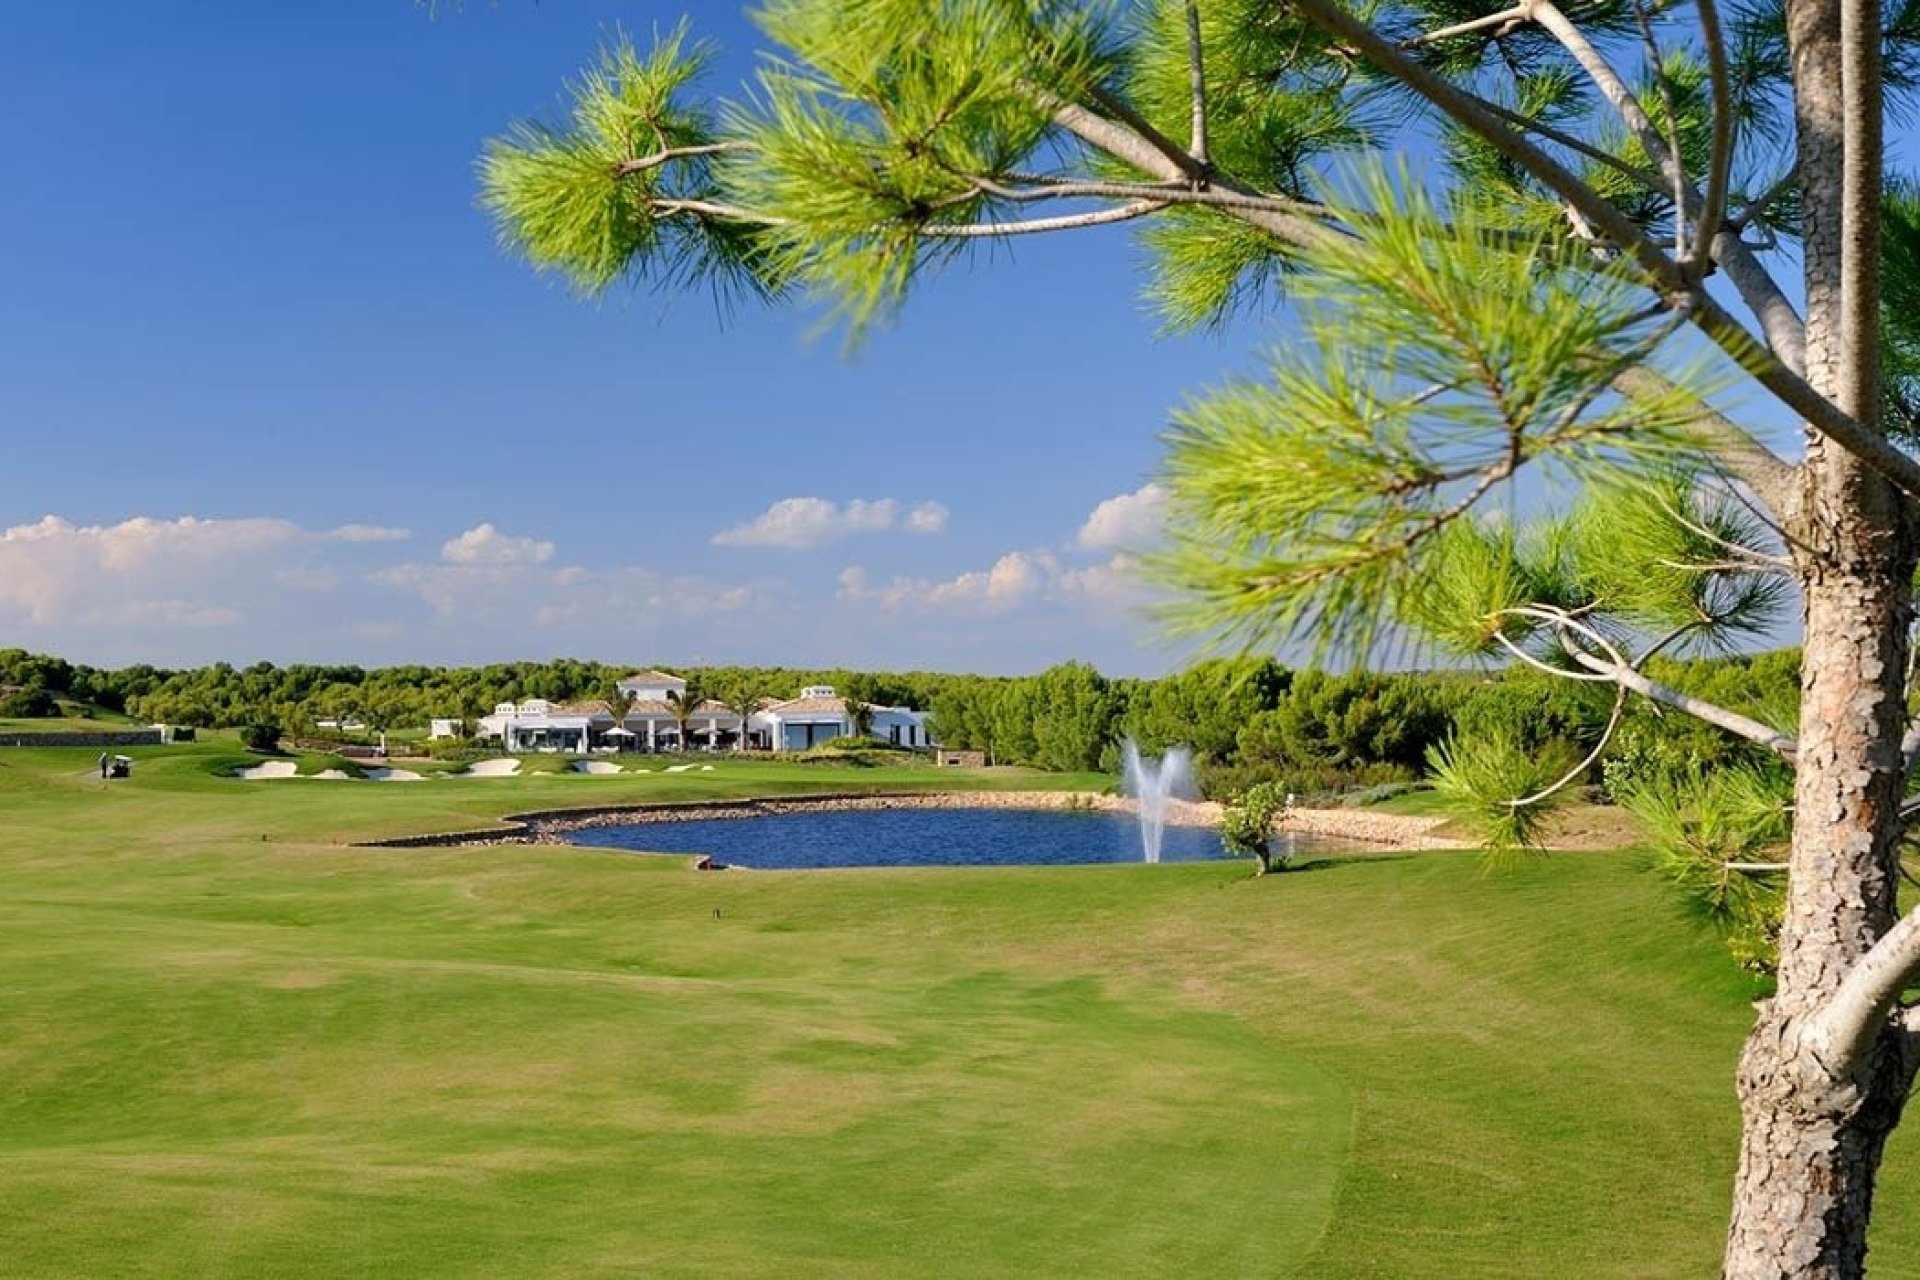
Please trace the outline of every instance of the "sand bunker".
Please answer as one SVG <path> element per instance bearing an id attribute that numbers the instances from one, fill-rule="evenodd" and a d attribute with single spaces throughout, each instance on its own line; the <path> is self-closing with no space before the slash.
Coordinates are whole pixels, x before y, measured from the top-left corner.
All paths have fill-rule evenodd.
<path id="1" fill-rule="evenodd" d="M 297 776 L 297 765 L 291 761 L 267 761 L 250 767 L 235 770 L 233 776 L 247 780 L 257 780 L 291 778 Z"/>
<path id="2" fill-rule="evenodd" d="M 354 780 L 352 775 L 343 770 L 330 768 L 319 772 L 311 776 L 316 779 L 323 780 Z"/>
<path id="3" fill-rule="evenodd" d="M 622 772 L 622 768 L 618 764 L 602 761 L 576 761 L 570 766 L 574 772 L 593 775 L 603 775 L 618 774 Z"/>
<path id="4" fill-rule="evenodd" d="M 664 767 L 663 772 L 670 774 L 676 774 L 691 771 L 695 766 L 688 764 L 682 764 Z"/>
<path id="5" fill-rule="evenodd" d="M 705 772 L 714 771 L 715 766 L 710 764 L 705 764 L 700 766 L 700 771 Z"/>
<path id="6" fill-rule="evenodd" d="M 512 776 L 518 773 L 520 768 L 520 760 L 508 758 L 497 758 L 473 763 L 466 771 L 467 776 L 482 777 L 499 777 Z"/>
<path id="7" fill-rule="evenodd" d="M 363 777 L 368 781 L 381 782 L 412 782 L 422 780 L 422 775 L 411 770 L 381 767 L 365 769 Z"/>

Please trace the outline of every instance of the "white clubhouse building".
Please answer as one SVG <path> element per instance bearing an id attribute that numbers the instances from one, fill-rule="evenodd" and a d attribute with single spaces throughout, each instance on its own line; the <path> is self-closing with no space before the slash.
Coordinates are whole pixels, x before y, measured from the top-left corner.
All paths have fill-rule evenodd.
<path id="1" fill-rule="evenodd" d="M 561 704 L 539 699 L 500 703 L 477 724 L 480 738 L 498 739 L 506 752 L 557 752 L 576 753 L 697 749 L 726 750 L 743 746 L 755 750 L 802 751 L 833 738 L 852 736 L 855 723 L 846 701 L 830 686 L 808 686 L 793 700 L 764 700 L 743 722 L 737 710 L 715 700 L 705 699 L 685 712 L 686 743 L 681 742 L 682 700 L 686 698 L 687 682 L 667 673 L 647 670 L 618 682 L 617 691 L 629 704 L 619 712 L 605 700 Z M 926 713 L 906 708 L 871 706 L 869 736 L 905 748 L 931 747 Z"/>

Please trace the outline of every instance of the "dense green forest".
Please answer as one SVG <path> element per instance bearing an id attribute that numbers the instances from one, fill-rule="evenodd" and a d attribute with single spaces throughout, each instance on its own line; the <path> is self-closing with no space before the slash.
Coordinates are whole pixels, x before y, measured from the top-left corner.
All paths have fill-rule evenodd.
<path id="1" fill-rule="evenodd" d="M 1268 659 L 1210 660 L 1161 679 L 1109 679 L 1085 663 L 1067 663 L 1023 677 L 783 668 L 679 668 L 697 693 L 737 705 L 763 697 L 790 697 L 805 684 L 826 683 L 861 701 L 929 709 L 940 742 L 985 751 L 996 762 L 1065 770 L 1118 768 L 1118 743 L 1130 736 L 1151 752 L 1182 743 L 1194 748 L 1206 792 L 1224 794 L 1269 780 L 1306 794 L 1408 780 L 1422 774 L 1429 750 L 1452 734 L 1500 737 L 1540 757 L 1577 761 L 1598 738 L 1612 703 L 1587 685 L 1539 673 L 1293 671 Z M 475 718 L 505 700 L 613 698 L 615 682 L 635 668 L 567 659 L 459 668 L 216 664 L 182 671 L 140 665 L 106 671 L 12 648 L 0 651 L 0 716 L 57 715 L 57 698 L 81 701 L 153 721 L 209 727 L 273 724 L 295 734 L 312 733 L 316 719 L 358 720 L 374 731 L 421 727 L 432 717 Z M 1695 720 L 1635 705 L 1591 777 L 1595 783 L 1753 760 L 1752 749 Z M 1653 677 L 1778 724 L 1792 724 L 1796 711 L 1798 653 L 1785 650 L 1756 655 L 1651 663 Z"/>

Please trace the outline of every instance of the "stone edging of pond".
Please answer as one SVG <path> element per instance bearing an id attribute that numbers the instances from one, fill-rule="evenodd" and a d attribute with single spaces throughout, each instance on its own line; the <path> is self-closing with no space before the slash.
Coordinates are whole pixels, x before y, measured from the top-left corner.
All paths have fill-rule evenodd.
<path id="1" fill-rule="evenodd" d="M 978 808 L 1136 813 L 1138 803 L 1128 798 L 1096 793 L 1059 791 L 981 791 L 926 793 L 850 793 L 776 798 L 623 805 L 527 812 L 507 815 L 499 827 L 359 842 L 360 847 L 399 848 L 565 843 L 568 833 L 604 826 L 746 818 L 810 812 Z M 1447 849 L 1468 847 L 1466 842 L 1431 834 L 1444 819 L 1352 809 L 1291 809 L 1276 822 L 1277 831 L 1403 849 Z M 1169 801 L 1167 818 L 1169 826 L 1218 826 L 1222 807 L 1216 802 Z"/>

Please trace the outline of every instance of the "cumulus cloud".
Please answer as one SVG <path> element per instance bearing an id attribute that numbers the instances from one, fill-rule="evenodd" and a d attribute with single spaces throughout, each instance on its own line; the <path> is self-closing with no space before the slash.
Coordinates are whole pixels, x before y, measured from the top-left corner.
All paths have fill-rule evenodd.
<path id="1" fill-rule="evenodd" d="M 0 530 L 0 615 L 27 624 L 90 623 L 119 626 L 169 616 L 203 626 L 238 620 L 235 610 L 185 605 L 202 581 L 217 581 L 219 567 L 241 562 L 257 562 L 298 545 L 306 537 L 297 525 L 278 519 L 134 518 L 110 525 L 78 525 L 50 514 L 38 522 Z"/>
<path id="2" fill-rule="evenodd" d="M 549 652 L 681 643 L 704 622 L 709 634 L 789 634 L 793 627 L 765 623 L 793 605 L 782 584 L 721 582 L 632 564 L 594 567 L 559 563 L 556 543 L 479 524 L 446 540 L 438 554 L 403 558 L 385 548 L 404 542 L 399 531 L 369 524 L 310 528 L 282 519 L 137 518 L 90 526 L 50 516 L 0 531 L 0 631 L 18 643 L 92 662 L 192 663 L 266 655 L 281 660 L 489 660 L 534 649 Z"/>
<path id="3" fill-rule="evenodd" d="M 491 522 L 482 522 L 444 543 L 441 550 L 442 559 L 452 565 L 543 565 L 552 558 L 556 550 L 554 542 L 527 537 L 502 534 Z"/>
<path id="4" fill-rule="evenodd" d="M 1150 483 L 1135 491 L 1107 499 L 1098 504 L 1078 531 L 1075 542 L 1082 550 L 1099 551 L 1142 548 L 1158 541 L 1164 528 L 1168 491 L 1160 484 Z"/>
<path id="5" fill-rule="evenodd" d="M 407 540 L 383 525 L 301 524 L 277 518 L 138 517 L 88 526 L 51 516 L 0 530 L 0 632 L 20 644 L 108 666 L 140 661 L 179 666 L 215 660 L 464 662 L 556 653 L 639 654 L 885 666 L 940 661 L 988 670 L 1065 657 L 1117 653 L 1134 628 L 1116 605 L 1133 597 L 1126 556 L 1088 555 L 1060 546 L 990 552 L 963 572 L 896 577 L 848 567 L 835 587 L 771 577 L 731 581 L 642 564 L 582 564 L 566 560 L 565 544 L 484 523 Z M 874 512 L 870 503 L 835 507 L 839 518 L 909 533 L 943 526 L 946 510 L 933 504 Z M 866 616 L 875 626 L 819 629 L 824 607 Z"/>
<path id="6" fill-rule="evenodd" d="M 1140 596 L 1133 558 L 1118 554 L 1106 563 L 1078 568 L 1069 567 L 1045 550 L 1015 550 L 1002 555 L 991 566 L 942 579 L 898 576 L 884 582 L 874 582 L 863 566 L 848 566 L 838 577 L 839 599 L 871 603 L 887 609 L 925 609 L 1000 615 L 1031 603 L 1080 601 L 1107 604 L 1133 604 Z"/>
<path id="7" fill-rule="evenodd" d="M 873 500 L 853 499 L 844 504 L 817 497 L 795 497 L 779 500 L 752 520 L 714 534 L 712 543 L 721 546 L 805 549 L 830 544 L 852 536 L 897 532 L 932 535 L 946 530 L 950 512 L 943 504 L 927 501 L 909 507 L 892 497 Z"/>
<path id="8" fill-rule="evenodd" d="M 378 543 L 404 541 L 412 537 L 412 530 L 371 524 L 351 523 L 330 530 L 324 535 L 327 539 L 347 543 Z"/>

